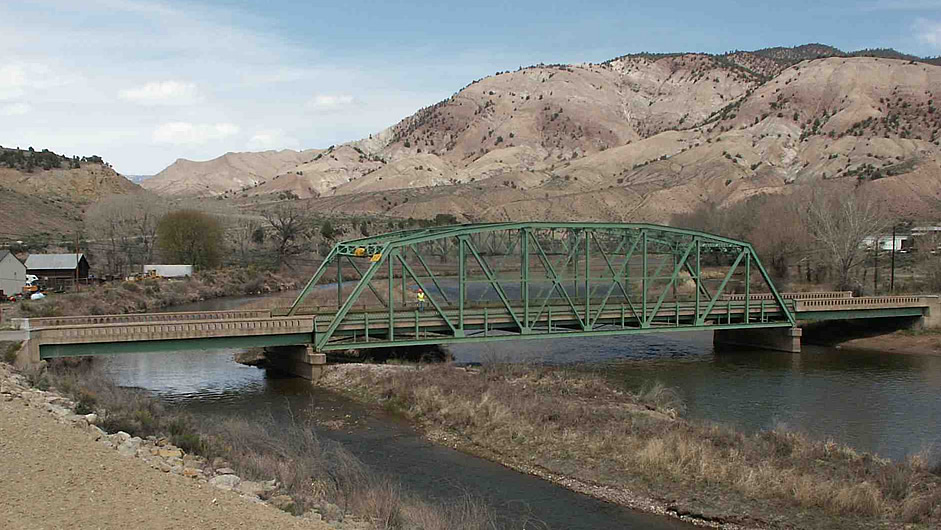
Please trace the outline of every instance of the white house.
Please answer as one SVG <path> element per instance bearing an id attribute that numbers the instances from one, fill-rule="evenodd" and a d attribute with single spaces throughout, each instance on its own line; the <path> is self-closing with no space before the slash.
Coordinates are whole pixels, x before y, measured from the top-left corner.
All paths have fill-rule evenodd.
<path id="1" fill-rule="evenodd" d="M 903 242 L 910 240 L 911 236 L 905 235 L 896 235 L 893 240 L 893 235 L 887 235 L 878 237 L 870 236 L 864 237 L 862 245 L 870 251 L 878 238 L 879 250 L 882 251 L 892 251 L 894 246 L 894 251 L 900 251 L 907 248 L 907 244 Z"/>
<path id="2" fill-rule="evenodd" d="M 0 250 L 0 293 L 3 293 L 7 296 L 22 292 L 22 288 L 26 285 L 26 266 L 21 262 L 8 250 Z"/>

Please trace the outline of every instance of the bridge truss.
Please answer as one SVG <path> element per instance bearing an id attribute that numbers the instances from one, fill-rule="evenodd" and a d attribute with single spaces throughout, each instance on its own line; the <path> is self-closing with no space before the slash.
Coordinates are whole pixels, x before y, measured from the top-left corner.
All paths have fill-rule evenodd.
<path id="1" fill-rule="evenodd" d="M 314 346 L 318 351 L 474 341 L 548 337 L 794 326 L 794 316 L 774 286 L 750 243 L 700 232 L 648 224 L 565 223 L 529 222 L 460 225 L 408 230 L 337 243 L 289 309 L 284 310 L 285 316 L 314 315 Z M 418 310 L 417 289 L 425 291 L 424 311 Z"/>

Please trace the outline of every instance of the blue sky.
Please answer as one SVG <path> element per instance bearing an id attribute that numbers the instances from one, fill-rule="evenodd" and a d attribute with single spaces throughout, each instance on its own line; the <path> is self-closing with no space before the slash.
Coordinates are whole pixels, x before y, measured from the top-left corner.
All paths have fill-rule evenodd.
<path id="1" fill-rule="evenodd" d="M 625 2 L 594 0 L 555 2 L 476 0 L 453 5 L 423 0 L 349 2 L 251 1 L 43 0 L 0 3 L 0 145 L 45 148 L 68 154 L 99 154 L 125 174 L 153 174 L 178 158 L 209 159 L 228 151 L 322 147 L 363 137 L 455 92 L 470 81 L 500 71 L 541 62 L 598 62 L 623 54 L 644 51 L 694 51 L 713 52 L 821 42 L 849 50 L 870 47 L 891 47 L 918 55 L 941 55 L 941 0 L 913 0 L 750 2 L 723 1 Z"/>

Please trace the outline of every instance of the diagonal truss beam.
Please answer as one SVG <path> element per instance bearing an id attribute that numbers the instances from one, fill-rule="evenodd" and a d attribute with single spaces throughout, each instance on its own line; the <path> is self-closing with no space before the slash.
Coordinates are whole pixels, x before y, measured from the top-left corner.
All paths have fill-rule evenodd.
<path id="1" fill-rule="evenodd" d="M 603 299 L 592 324 L 592 327 L 597 322 L 605 308 L 615 286 L 619 288 L 628 304 L 634 317 L 639 320 L 635 307 L 628 292 L 625 289 L 620 280 L 622 276 L 629 268 L 631 260 L 636 249 L 643 236 L 639 233 L 634 239 L 624 261 L 616 273 L 612 264 L 602 245 L 597 245 L 605 262 L 608 269 L 613 274 L 612 281 Z M 624 244 L 623 240 L 615 251 L 615 254 L 619 253 Z"/>
<path id="2" fill-rule="evenodd" d="M 388 307 L 388 304 L 384 297 L 380 294 L 374 286 L 370 283 L 368 287 L 372 293 L 376 296 L 380 303 L 384 307 Z M 355 262 L 352 257 L 346 256 L 347 260 L 354 269 L 360 278 L 363 278 L 363 273 Z"/>
<path id="3" fill-rule="evenodd" d="M 303 301 L 313 289 L 316 284 L 323 276 L 328 268 L 331 261 L 338 256 L 338 247 L 334 247 L 318 268 L 314 274 L 296 298 L 286 316 L 294 316 L 297 310 L 301 305 Z M 340 285 L 338 288 L 342 288 Z"/>
<path id="4" fill-rule="evenodd" d="M 705 318 L 707 317 L 712 310 L 738 266 L 748 251 L 748 249 L 744 247 L 738 254 L 737 258 L 729 269 L 716 292 L 703 312 L 696 317 L 696 325 L 704 325 Z"/>
<path id="5" fill-rule="evenodd" d="M 650 327 L 650 326 L 666 297 L 674 285 L 679 274 L 682 269 L 682 264 L 685 264 L 691 252 L 696 245 L 697 241 L 694 239 L 686 248 L 684 253 L 678 262 L 675 264 L 674 269 L 669 282 L 665 287 L 652 310 L 643 322 L 642 327 Z"/>
<path id="6" fill-rule="evenodd" d="M 451 330 L 452 334 L 456 334 L 456 328 L 436 301 L 435 299 L 425 287 L 404 258 L 403 253 L 398 253 L 397 258 L 400 262 L 403 268 L 425 294 L 428 299 L 437 312 Z"/>
<path id="7" fill-rule="evenodd" d="M 477 251 L 476 247 L 470 239 L 465 239 L 465 243 L 478 263 L 489 282 L 493 286 L 508 312 L 513 319 L 515 323 L 522 332 L 525 328 L 516 314 L 507 296 L 499 282 L 490 268 Z"/>
<path id="8" fill-rule="evenodd" d="M 579 314 L 578 310 L 561 283 L 562 281 L 556 272 L 546 254 L 540 243 L 533 236 L 532 241 L 553 283 L 553 287 L 559 292 L 569 305 L 583 329 L 587 328 L 587 321 L 588 315 L 586 314 L 584 320 Z M 549 300 L 548 293 L 533 321 L 538 323 Z"/>

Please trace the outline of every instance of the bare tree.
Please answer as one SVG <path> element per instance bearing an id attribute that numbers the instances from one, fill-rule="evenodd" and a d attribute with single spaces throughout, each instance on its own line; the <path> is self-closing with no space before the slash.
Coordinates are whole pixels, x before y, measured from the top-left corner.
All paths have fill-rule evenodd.
<path id="1" fill-rule="evenodd" d="M 132 242 L 135 231 L 133 220 L 134 216 L 134 209 L 126 196 L 116 195 L 111 195 L 96 202 L 88 209 L 85 216 L 86 226 L 91 240 L 95 247 L 103 249 L 107 269 L 110 274 L 122 275 L 127 272 L 132 260 Z"/>
<path id="2" fill-rule="evenodd" d="M 131 201 L 134 208 L 133 224 L 140 249 L 143 263 L 153 263 L 154 252 L 156 241 L 157 228 L 160 220 L 167 212 L 167 208 L 162 202 L 147 196 L 138 196 Z"/>
<path id="3" fill-rule="evenodd" d="M 153 196 L 136 194 L 138 195 L 113 195 L 102 198 L 88 209 L 85 216 L 86 226 L 94 246 L 103 250 L 108 273 L 122 275 L 143 262 L 152 262 L 158 222 L 165 213 L 166 209 L 162 202 Z"/>
<path id="4" fill-rule="evenodd" d="M 810 233 L 834 267 L 837 273 L 837 289 L 851 289 L 855 287 L 852 276 L 855 270 L 865 259 L 865 245 L 867 238 L 876 237 L 884 233 L 890 223 L 887 216 L 877 201 L 859 191 L 855 192 L 833 188 L 826 190 L 816 190 L 803 213 Z"/>
<path id="5" fill-rule="evenodd" d="M 753 245 L 760 257 L 769 264 L 773 276 L 779 279 L 788 279 L 790 266 L 805 253 L 810 243 L 810 235 L 802 220 L 799 205 L 800 197 L 793 195 L 776 195 L 772 196 L 762 195 L 748 200 L 746 204 L 752 215 L 745 216 L 753 223 L 747 238 Z"/>
<path id="6" fill-rule="evenodd" d="M 298 240 L 308 234 L 311 228 L 311 215 L 306 202 L 303 207 L 294 202 L 282 202 L 274 207 L 264 211 L 262 215 L 272 231 L 272 238 L 274 242 L 277 254 L 277 263 L 280 267 L 284 262 L 286 257 L 298 251 Z"/>
<path id="7" fill-rule="evenodd" d="M 253 244 L 258 244 L 264 240 L 263 227 L 259 219 L 248 217 L 237 217 L 229 223 L 227 234 L 230 241 L 237 253 L 241 264 L 246 265 L 249 260 L 248 254 Z M 261 230 L 261 236 L 258 235 Z"/>

